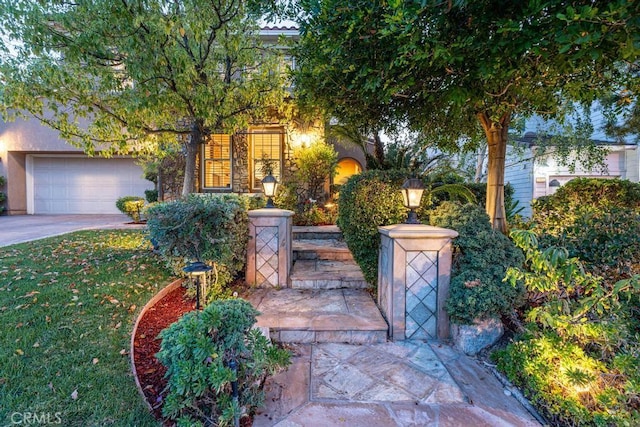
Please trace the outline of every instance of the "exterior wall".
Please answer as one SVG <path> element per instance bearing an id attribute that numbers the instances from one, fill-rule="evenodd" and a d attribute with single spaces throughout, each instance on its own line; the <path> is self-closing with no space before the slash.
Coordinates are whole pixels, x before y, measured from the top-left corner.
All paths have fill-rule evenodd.
<path id="1" fill-rule="evenodd" d="M 531 217 L 530 200 L 555 193 L 558 187 L 549 184 L 555 180 L 561 185 L 577 177 L 614 178 L 628 179 L 633 182 L 639 182 L 640 172 L 638 147 L 625 145 L 610 146 L 610 152 L 605 161 L 607 172 L 593 171 L 578 167 L 573 173 L 566 167 L 558 165 L 556 161 L 551 157 L 545 159 L 531 160 L 533 147 L 525 149 L 523 153 L 518 156 L 510 148 L 507 153 L 507 166 L 505 170 L 505 183 L 509 182 L 514 188 L 514 198 L 520 201 L 520 205 L 525 208 L 521 214 L 526 217 Z"/>
<path id="2" fill-rule="evenodd" d="M 6 213 L 10 215 L 27 214 L 26 155 L 42 153 L 81 154 L 82 150 L 70 145 L 60 137 L 57 131 L 43 125 L 36 118 L 26 119 L 18 118 L 12 122 L 6 122 L 0 121 L 0 173 L 6 177 L 7 183 L 5 190 L 7 195 L 6 206 Z"/>
<path id="3" fill-rule="evenodd" d="M 6 172 L 7 184 L 6 188 L 7 192 L 6 209 L 7 214 L 12 215 L 27 214 L 26 177 L 26 154 L 17 152 L 9 152 L 7 158 L 7 165 Z"/>
<path id="4" fill-rule="evenodd" d="M 625 150 L 625 160 L 626 178 L 633 182 L 640 182 L 640 151 L 637 145 L 633 147 Z"/>
<path id="5" fill-rule="evenodd" d="M 249 173 L 248 144 L 248 136 L 245 132 L 244 134 L 237 134 L 233 135 L 232 142 L 232 191 L 238 193 L 245 193 L 250 192 Z"/>
<path id="6" fill-rule="evenodd" d="M 509 183 L 514 189 L 513 199 L 519 202 L 519 206 L 523 208 L 520 214 L 524 217 L 531 217 L 531 207 L 530 203 L 533 197 L 533 162 L 530 157 L 530 150 L 526 150 L 522 156 L 517 156 L 509 146 L 507 153 L 507 160 L 505 170 L 505 184 Z"/>

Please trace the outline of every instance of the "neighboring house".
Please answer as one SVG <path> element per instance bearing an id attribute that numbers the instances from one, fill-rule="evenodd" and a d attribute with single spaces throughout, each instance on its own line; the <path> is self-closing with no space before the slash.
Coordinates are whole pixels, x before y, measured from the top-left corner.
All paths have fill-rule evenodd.
<path id="1" fill-rule="evenodd" d="M 7 192 L 6 210 L 7 214 L 81 214 L 118 213 L 115 203 L 118 198 L 127 195 L 144 196 L 144 191 L 153 188 L 153 183 L 144 179 L 142 169 L 132 157 L 120 156 L 105 158 L 99 156 L 91 157 L 62 140 L 57 132 L 43 125 L 36 119 L 27 120 L 20 119 L 9 123 L 0 122 L 0 175 L 7 177 Z M 279 180 L 283 170 L 293 159 L 297 147 L 323 137 L 323 126 L 301 128 L 294 123 L 275 122 L 257 123 L 242 132 L 231 135 L 212 135 L 199 153 L 197 172 L 197 191 L 210 193 L 223 192 L 246 193 L 261 192 L 262 160 L 264 155 L 275 162 L 274 174 Z M 362 149 L 335 144 L 339 159 L 338 175 L 333 182 L 341 183 L 349 176 L 362 170 L 366 162 Z M 264 27 L 261 33 L 266 42 L 277 44 L 279 36 L 296 37 L 297 29 L 289 27 Z"/>
<path id="2" fill-rule="evenodd" d="M 505 172 L 505 183 L 510 183 L 514 190 L 514 198 L 523 209 L 521 215 L 527 217 L 531 216 L 531 201 L 536 198 L 552 194 L 561 186 L 572 179 L 578 177 L 615 178 L 627 179 L 634 182 L 639 182 L 640 171 L 638 145 L 630 139 L 623 141 L 617 141 L 607 137 L 601 130 L 602 115 L 591 114 L 595 130 L 590 138 L 598 145 L 605 147 L 608 151 L 605 161 L 606 170 L 602 171 L 587 170 L 578 164 L 573 172 L 565 166 L 559 165 L 552 155 L 547 155 L 542 158 L 535 158 L 537 135 L 536 130 L 541 128 L 542 122 L 536 118 L 527 121 L 524 135 L 515 142 L 520 146 L 518 150 L 508 147 Z"/>

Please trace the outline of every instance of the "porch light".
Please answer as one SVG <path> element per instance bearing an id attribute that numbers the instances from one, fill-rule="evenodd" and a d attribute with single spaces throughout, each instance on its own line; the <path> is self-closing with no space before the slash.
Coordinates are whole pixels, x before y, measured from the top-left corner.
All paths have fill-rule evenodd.
<path id="1" fill-rule="evenodd" d="M 206 274 L 213 268 L 201 261 L 197 261 L 191 263 L 182 269 L 195 282 L 196 288 L 196 309 L 200 310 L 202 309 L 201 300 L 206 298 L 204 296 L 206 288 Z"/>
<path id="2" fill-rule="evenodd" d="M 276 179 L 272 174 L 269 174 L 263 178 L 261 182 L 263 189 L 264 194 L 267 198 L 266 208 L 274 208 L 273 197 L 275 196 L 278 183 Z"/>
<path id="3" fill-rule="evenodd" d="M 401 192 L 402 192 L 404 206 L 410 210 L 407 220 L 404 222 L 407 224 L 420 224 L 415 211 L 420 205 L 422 196 L 425 188 L 422 180 L 415 178 L 411 178 L 406 180 L 402 186 Z"/>

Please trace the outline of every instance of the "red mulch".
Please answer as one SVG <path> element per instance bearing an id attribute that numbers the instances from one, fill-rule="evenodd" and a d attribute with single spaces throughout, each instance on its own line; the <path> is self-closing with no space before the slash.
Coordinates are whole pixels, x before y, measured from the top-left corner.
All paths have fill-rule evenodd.
<path id="1" fill-rule="evenodd" d="M 195 308 L 195 301 L 185 298 L 185 288 L 180 286 L 160 300 L 155 306 L 148 309 L 139 323 L 134 341 L 134 361 L 138 378 L 146 398 L 153 409 L 153 413 L 159 419 L 163 419 L 161 414 L 164 392 L 167 382 L 165 378 L 166 368 L 156 359 L 155 354 L 160 351 L 161 340 L 156 337 L 164 329 L 177 320 L 185 313 L 191 311 Z"/>
<path id="2" fill-rule="evenodd" d="M 164 399 L 167 382 L 165 378 L 166 368 L 156 359 L 155 354 L 160 351 L 161 340 L 156 337 L 164 329 L 177 320 L 184 314 L 195 309 L 195 301 L 185 296 L 185 287 L 181 286 L 166 295 L 152 307 L 148 309 L 139 322 L 134 341 L 134 363 L 141 387 L 148 402 L 153 409 L 153 414 L 158 420 L 162 420 L 162 406 Z M 241 417 L 240 422 L 241 427 L 249 427 L 253 424 L 251 417 Z M 172 422 L 165 422 L 164 426 L 174 426 Z M 235 286 L 240 287 L 241 282 L 237 282 Z"/>

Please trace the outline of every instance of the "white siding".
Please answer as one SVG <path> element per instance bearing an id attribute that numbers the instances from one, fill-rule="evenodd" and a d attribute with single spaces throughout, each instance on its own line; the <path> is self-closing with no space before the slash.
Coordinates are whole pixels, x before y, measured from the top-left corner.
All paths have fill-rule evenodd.
<path id="1" fill-rule="evenodd" d="M 533 181 L 532 176 L 533 164 L 530 158 L 530 150 L 527 149 L 524 154 L 518 157 L 514 154 L 512 149 L 508 147 L 507 154 L 507 160 L 505 170 L 505 184 L 509 182 L 514 189 L 513 199 L 519 201 L 519 206 L 524 208 L 520 214 L 525 217 L 531 217 L 531 208 L 530 203 L 533 196 Z"/>

